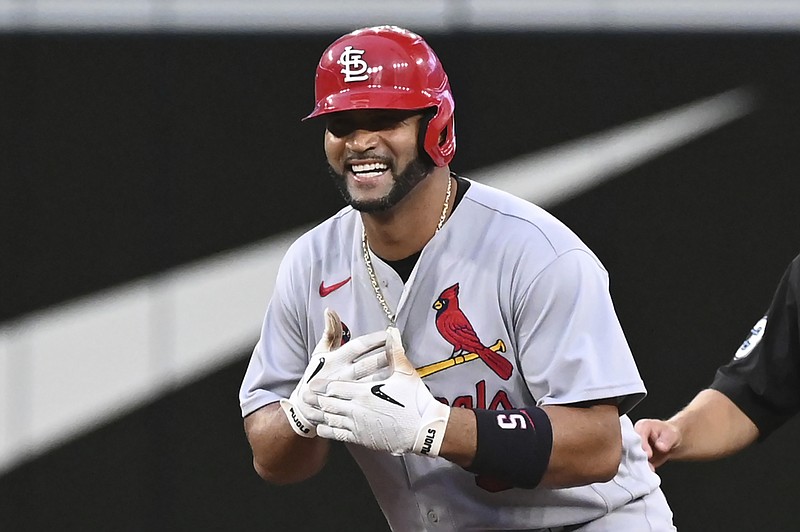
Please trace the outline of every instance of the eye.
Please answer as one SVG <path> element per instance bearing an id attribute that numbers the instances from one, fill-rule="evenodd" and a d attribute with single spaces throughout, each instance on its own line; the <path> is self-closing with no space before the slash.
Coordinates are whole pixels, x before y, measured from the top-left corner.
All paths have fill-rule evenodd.
<path id="1" fill-rule="evenodd" d="M 347 136 L 355 130 L 355 125 L 351 121 L 339 118 L 327 120 L 326 128 L 334 137 L 341 138 Z"/>
<path id="2" fill-rule="evenodd" d="M 405 123 L 403 118 L 399 119 L 395 116 L 388 115 L 376 118 L 372 125 L 373 130 L 377 131 L 380 130 L 389 130 L 394 129 Z"/>
<path id="3" fill-rule="evenodd" d="M 347 115 L 330 117 L 326 122 L 326 129 L 337 138 L 341 138 L 351 134 L 357 130 L 374 131 L 390 131 L 410 123 L 411 118 L 420 114 L 415 111 L 395 111 L 371 111 L 370 112 L 351 116 Z"/>
<path id="4" fill-rule="evenodd" d="M 375 115 L 372 125 L 378 130 L 391 130 L 412 123 L 413 118 L 421 115 L 418 111 L 387 111 L 383 113 Z"/>

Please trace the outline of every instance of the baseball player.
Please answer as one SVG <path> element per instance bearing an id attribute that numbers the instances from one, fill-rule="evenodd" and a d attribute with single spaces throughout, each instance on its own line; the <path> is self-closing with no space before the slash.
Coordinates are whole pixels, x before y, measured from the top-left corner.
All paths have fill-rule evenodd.
<path id="1" fill-rule="evenodd" d="M 359 29 L 336 40 L 324 51 L 316 72 L 316 104 L 308 119 L 325 120 L 324 146 L 331 177 L 349 205 L 295 241 L 282 262 L 262 330 L 241 387 L 240 404 L 256 470 L 267 482 L 296 483 L 321 471 L 332 441 L 344 442 L 365 475 L 391 528 L 396 531 L 535 530 L 562 531 L 673 531 L 672 515 L 627 413 L 646 393 L 614 310 L 608 288 L 608 275 L 599 260 L 571 230 L 537 206 L 449 171 L 455 151 L 454 103 L 448 79 L 438 58 L 421 36 L 394 26 Z"/>
<path id="2" fill-rule="evenodd" d="M 682 410 L 668 420 L 640 419 L 634 426 L 643 439 L 643 446 L 654 469 L 669 460 L 709 460 L 731 455 L 745 448 L 757 440 L 762 440 L 800 411 L 800 292 L 800 254 L 788 266 L 777 288 L 766 314 L 755 325 L 731 361 L 719 368 L 710 387 L 702 391 Z"/>

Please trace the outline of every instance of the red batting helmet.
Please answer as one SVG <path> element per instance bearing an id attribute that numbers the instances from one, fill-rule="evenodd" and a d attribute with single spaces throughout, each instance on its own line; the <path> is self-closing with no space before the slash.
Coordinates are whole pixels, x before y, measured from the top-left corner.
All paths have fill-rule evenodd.
<path id="1" fill-rule="evenodd" d="M 447 76 L 436 54 L 419 35 L 395 26 L 377 26 L 354 31 L 341 37 L 329 46 L 322 56 L 316 71 L 315 88 L 316 106 L 306 119 L 340 111 L 360 109 L 391 109 L 410 110 L 435 109 L 421 134 L 424 150 L 437 166 L 446 166 L 455 154 L 454 102 Z"/>

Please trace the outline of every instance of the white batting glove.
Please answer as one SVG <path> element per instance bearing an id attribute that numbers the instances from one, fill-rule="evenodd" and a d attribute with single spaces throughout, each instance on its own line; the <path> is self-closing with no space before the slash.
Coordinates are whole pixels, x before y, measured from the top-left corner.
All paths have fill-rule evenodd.
<path id="1" fill-rule="evenodd" d="M 309 391 L 309 386 L 325 387 L 330 380 L 358 381 L 362 379 L 371 380 L 385 377 L 389 370 L 389 362 L 384 349 L 386 338 L 386 331 L 381 331 L 357 337 L 342 345 L 342 325 L 339 317 L 333 310 L 325 309 L 325 327 L 323 336 L 315 348 L 303 376 L 288 399 L 281 399 L 280 404 L 293 430 L 302 437 L 312 438 L 316 436 L 316 423 L 309 418 L 311 407 L 303 398 L 314 400 L 316 396 Z"/>
<path id="2" fill-rule="evenodd" d="M 425 385 L 405 355 L 398 328 L 390 327 L 387 331 L 386 350 L 394 371 L 387 379 L 369 382 L 329 382 L 323 394 L 317 395 L 318 407 L 323 415 L 316 432 L 322 437 L 361 445 L 374 450 L 387 451 L 395 455 L 411 452 L 430 457 L 438 457 L 450 414 L 450 408 L 435 399 Z"/>

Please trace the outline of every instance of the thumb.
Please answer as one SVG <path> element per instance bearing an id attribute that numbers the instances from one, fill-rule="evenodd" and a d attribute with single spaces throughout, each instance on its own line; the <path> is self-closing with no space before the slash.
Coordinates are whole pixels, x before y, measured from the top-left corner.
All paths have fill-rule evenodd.
<path id="1" fill-rule="evenodd" d="M 670 426 L 668 426 L 659 432 L 654 444 L 657 450 L 663 453 L 667 453 L 676 447 L 680 442 L 680 435 L 678 431 Z"/>
<path id="2" fill-rule="evenodd" d="M 413 366 L 407 358 L 405 354 L 399 329 L 390 326 L 387 330 L 387 336 L 385 348 L 393 371 L 397 371 L 404 374 L 409 375 L 413 374 L 415 370 Z"/>
<path id="3" fill-rule="evenodd" d="M 324 351 L 331 351 L 341 346 L 342 337 L 343 331 L 341 321 L 337 313 L 333 309 L 326 308 L 324 312 L 325 323 L 325 327 L 322 338 L 316 348 L 315 352 Z"/>

